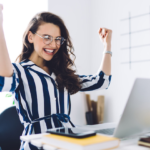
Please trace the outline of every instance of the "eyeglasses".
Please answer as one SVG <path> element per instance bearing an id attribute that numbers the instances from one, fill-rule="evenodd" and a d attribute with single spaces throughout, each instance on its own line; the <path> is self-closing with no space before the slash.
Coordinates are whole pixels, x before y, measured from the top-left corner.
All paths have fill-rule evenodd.
<path id="1" fill-rule="evenodd" d="M 43 37 L 36 33 L 35 34 L 37 35 L 42 38 L 43 38 L 43 42 L 47 45 L 51 43 L 52 43 L 53 39 L 53 37 L 49 35 L 46 35 Z M 65 41 L 67 40 L 65 39 L 64 38 L 60 36 L 60 37 L 55 38 L 55 41 L 58 46 L 61 46 L 64 42 Z"/>

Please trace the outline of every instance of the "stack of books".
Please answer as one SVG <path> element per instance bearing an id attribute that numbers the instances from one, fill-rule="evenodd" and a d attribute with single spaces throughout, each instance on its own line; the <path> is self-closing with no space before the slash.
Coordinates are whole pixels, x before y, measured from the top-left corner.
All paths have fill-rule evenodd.
<path id="1" fill-rule="evenodd" d="M 103 123 L 104 113 L 104 96 L 101 95 L 100 97 L 99 95 L 97 101 L 91 100 L 90 95 L 88 94 L 86 94 L 86 98 L 88 109 L 88 111 L 86 113 L 86 120 L 88 125 L 99 124 L 99 123 Z"/>
<path id="2" fill-rule="evenodd" d="M 117 148 L 119 146 L 120 140 L 117 138 L 107 136 L 103 135 L 97 135 L 99 134 L 90 137 L 82 138 L 79 139 L 75 138 L 58 135 L 52 134 L 44 134 L 46 135 L 42 135 L 40 139 L 32 140 L 30 140 L 31 144 L 36 145 L 34 146 L 40 147 L 41 144 L 45 149 L 46 150 L 48 150 L 48 147 L 54 147 L 54 149 L 73 150 L 105 150 Z M 21 138 L 22 140 L 25 138 Z M 26 138 L 27 140 L 27 137 Z M 46 148 L 47 146 L 47 149 Z"/>
<path id="3" fill-rule="evenodd" d="M 144 138 L 140 138 L 138 142 L 138 145 L 148 147 L 150 148 L 150 137 L 142 137 Z"/>

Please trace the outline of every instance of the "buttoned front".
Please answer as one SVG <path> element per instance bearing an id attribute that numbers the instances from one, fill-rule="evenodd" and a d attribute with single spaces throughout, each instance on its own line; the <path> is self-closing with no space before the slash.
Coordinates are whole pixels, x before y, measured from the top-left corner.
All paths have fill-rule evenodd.
<path id="1" fill-rule="evenodd" d="M 24 126 L 24 130 L 22 135 L 26 135 L 45 132 L 48 128 L 52 128 L 65 126 L 72 127 L 74 126 L 70 119 L 69 114 L 70 95 L 67 89 L 60 90 L 56 88 L 56 77 L 53 71 L 50 75 L 31 61 L 27 59 L 19 63 L 13 63 L 14 72 L 12 77 L 4 77 L 0 76 L 0 92 L 7 91 L 12 92 L 14 96 L 15 100 L 16 108 L 21 122 Z M 81 85 L 81 91 L 91 91 L 99 88 L 104 89 L 108 88 L 109 84 L 110 84 L 111 76 L 106 76 L 102 71 L 96 75 L 78 75 Z M 28 143 L 21 142 L 21 149 L 31 149 Z"/>

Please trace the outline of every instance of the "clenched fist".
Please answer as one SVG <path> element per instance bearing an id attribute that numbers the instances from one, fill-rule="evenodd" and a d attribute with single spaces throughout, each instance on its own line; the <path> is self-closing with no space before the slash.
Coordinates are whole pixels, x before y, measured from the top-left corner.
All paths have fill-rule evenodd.
<path id="1" fill-rule="evenodd" d="M 104 46 L 111 45 L 111 44 L 112 30 L 104 28 L 100 28 L 98 32 L 100 37 L 100 39 L 104 45 Z"/>

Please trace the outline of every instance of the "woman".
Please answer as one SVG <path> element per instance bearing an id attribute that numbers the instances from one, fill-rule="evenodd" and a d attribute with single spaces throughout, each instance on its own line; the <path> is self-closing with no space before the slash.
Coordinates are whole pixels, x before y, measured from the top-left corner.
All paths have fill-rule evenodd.
<path id="1" fill-rule="evenodd" d="M 48 128 L 52 128 L 65 126 L 70 127 L 74 127 L 74 125 L 71 121 L 69 116 L 71 108 L 70 107 L 70 94 L 74 94 L 80 91 L 89 91 L 94 90 L 99 88 L 104 89 L 108 88 L 111 78 L 111 37 L 112 31 L 108 29 L 102 28 L 99 29 L 99 34 L 105 48 L 103 58 L 100 69 L 96 75 L 79 75 L 75 74 L 76 71 L 72 69 L 74 62 L 71 58 L 72 55 L 74 55 L 73 50 L 73 46 L 70 39 L 69 33 L 62 19 L 58 16 L 54 14 L 47 12 L 40 13 L 36 15 L 30 22 L 24 34 L 23 39 L 23 48 L 21 53 L 18 57 L 19 63 L 11 63 L 7 49 L 3 31 L 3 18 L 2 11 L 3 7 L 0 5 L 0 73 L 0 92 L 7 91 L 14 93 L 15 102 L 17 111 L 21 122 L 24 126 L 24 130 L 22 135 L 27 135 L 41 133 L 45 132 Z M 31 144 L 22 141 L 20 149 L 23 150 L 34 149 L 38 149 Z"/>

